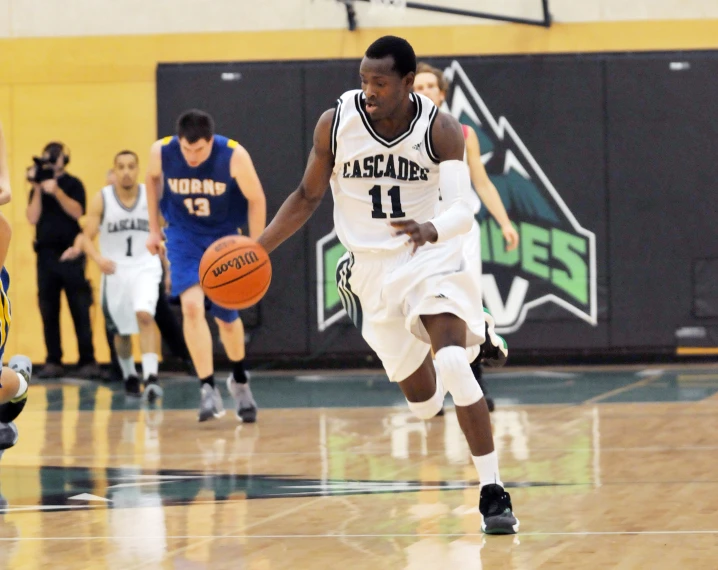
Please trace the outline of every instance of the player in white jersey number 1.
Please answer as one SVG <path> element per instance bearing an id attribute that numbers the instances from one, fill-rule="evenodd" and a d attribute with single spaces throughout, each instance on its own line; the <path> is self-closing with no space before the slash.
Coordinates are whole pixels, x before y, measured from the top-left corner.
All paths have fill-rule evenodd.
<path id="1" fill-rule="evenodd" d="M 314 131 L 314 143 L 300 187 L 289 196 L 258 241 L 270 252 L 302 227 L 319 205 L 330 183 L 334 200 L 334 219 L 337 235 L 348 251 L 336 266 L 339 292 L 347 311 L 367 342 L 381 359 L 389 379 L 399 385 L 414 415 L 429 420 L 441 409 L 446 392 L 452 393 L 458 419 L 467 441 L 482 485 L 479 509 L 483 517 L 482 531 L 494 534 L 517 533 L 519 524 L 513 513 L 510 496 L 503 488 L 491 431 L 489 411 L 480 388 L 471 371 L 466 346 L 480 345 L 485 339 L 485 326 L 479 285 L 463 262 L 463 234 L 471 230 L 473 214 L 465 199 L 465 189 L 470 183 L 468 169 L 464 161 L 464 139 L 460 124 L 450 115 L 440 112 L 428 98 L 411 92 L 417 66 L 414 52 L 407 40 L 386 35 L 368 47 L 360 67 L 362 89 L 343 94 L 336 107 L 323 113 Z M 439 207 L 439 187 L 445 204 Z M 429 349 L 434 348 L 435 365 Z"/>
<path id="2" fill-rule="evenodd" d="M 145 385 L 143 395 L 151 404 L 163 394 L 157 381 L 158 365 L 158 349 L 154 323 L 154 318 L 162 275 L 162 265 L 159 257 L 151 255 L 145 246 L 149 228 L 149 221 L 146 190 L 144 184 L 138 184 L 139 165 L 137 155 L 131 151 L 121 151 L 114 158 L 115 184 L 106 186 L 95 197 L 91 203 L 84 221 L 83 233 L 79 234 L 74 245 L 65 252 L 61 259 L 71 259 L 82 251 L 97 263 L 103 273 L 101 291 L 102 305 L 108 325 L 115 331 L 114 342 L 123 376 L 126 395 L 140 397 L 140 385 L 132 353 L 131 335 L 139 332 L 143 374 Z M 100 253 L 94 246 L 92 241 L 99 231 Z"/>
<path id="3" fill-rule="evenodd" d="M 478 137 L 474 129 L 466 125 L 462 125 L 466 148 L 465 159 L 468 165 L 473 188 L 470 186 L 466 188 L 466 198 L 472 209 L 474 215 L 478 214 L 481 206 L 486 207 L 501 229 L 506 245 L 506 251 L 512 251 L 519 246 L 519 235 L 510 220 L 497 189 L 488 176 L 482 160 Z M 442 71 L 424 62 L 418 62 L 413 91 L 427 96 L 440 109 L 444 103 L 449 85 Z M 481 256 L 480 231 L 478 223 L 474 220 L 471 231 L 464 236 L 464 253 L 466 261 L 474 271 L 476 279 L 481 280 Z M 471 364 L 472 372 L 483 390 L 490 412 L 494 409 L 493 399 L 488 396 L 482 380 L 481 358 L 479 357 Z"/>

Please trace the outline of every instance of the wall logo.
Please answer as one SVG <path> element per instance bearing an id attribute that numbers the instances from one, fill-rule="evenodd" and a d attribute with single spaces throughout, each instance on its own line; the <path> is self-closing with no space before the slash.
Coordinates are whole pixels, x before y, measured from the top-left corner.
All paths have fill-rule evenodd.
<path id="1" fill-rule="evenodd" d="M 484 305 L 493 313 L 498 333 L 512 333 L 522 326 L 530 309 L 549 304 L 560 307 L 592 325 L 597 324 L 596 249 L 594 234 L 581 226 L 506 118 L 495 119 L 458 62 L 454 61 L 444 72 L 451 83 L 450 97 L 444 110 L 449 112 L 461 122 L 474 128 L 480 140 L 484 165 L 521 237 L 521 244 L 517 251 L 505 252 L 501 230 L 483 207 L 478 216 L 480 222 L 483 270 L 482 287 Z M 317 288 L 318 328 L 322 332 L 345 315 L 336 287 L 334 269 L 344 250 L 333 231 L 317 242 Z"/>

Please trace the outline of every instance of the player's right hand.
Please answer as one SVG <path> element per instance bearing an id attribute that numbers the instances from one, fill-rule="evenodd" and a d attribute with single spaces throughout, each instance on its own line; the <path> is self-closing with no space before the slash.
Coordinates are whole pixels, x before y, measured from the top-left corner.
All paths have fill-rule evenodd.
<path id="1" fill-rule="evenodd" d="M 116 263 L 106 258 L 101 258 L 98 260 L 98 264 L 103 274 L 110 275 L 115 273 L 116 269 Z"/>
<path id="2" fill-rule="evenodd" d="M 146 246 L 149 252 L 153 255 L 157 255 L 161 253 L 163 249 L 162 237 L 160 233 L 154 232 L 150 232 L 146 242 Z"/>

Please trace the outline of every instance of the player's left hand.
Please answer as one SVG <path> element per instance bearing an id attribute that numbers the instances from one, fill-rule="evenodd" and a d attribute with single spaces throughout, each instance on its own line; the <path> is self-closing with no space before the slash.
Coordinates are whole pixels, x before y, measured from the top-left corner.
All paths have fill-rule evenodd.
<path id="1" fill-rule="evenodd" d="M 510 251 L 514 250 L 518 247 L 519 243 L 519 235 L 513 225 L 510 222 L 501 227 L 503 236 L 506 242 L 506 251 Z"/>
<path id="2" fill-rule="evenodd" d="M 434 243 L 438 239 L 438 235 L 435 226 L 430 222 L 423 223 L 421 224 L 413 220 L 407 220 L 403 221 L 398 221 L 390 222 L 390 225 L 395 229 L 394 236 L 405 235 L 410 238 L 406 245 L 413 245 L 412 255 L 416 252 L 419 247 L 427 243 Z"/>

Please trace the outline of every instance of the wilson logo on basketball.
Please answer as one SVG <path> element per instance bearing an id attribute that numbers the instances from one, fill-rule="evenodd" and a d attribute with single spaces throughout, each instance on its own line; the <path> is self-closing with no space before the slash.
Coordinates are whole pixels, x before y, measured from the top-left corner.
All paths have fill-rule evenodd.
<path id="1" fill-rule="evenodd" d="M 238 269 L 245 266 L 250 265 L 259 261 L 257 254 L 253 251 L 246 252 L 248 253 L 238 255 L 232 259 L 231 259 L 212 269 L 213 277 L 219 277 L 231 268 Z"/>

